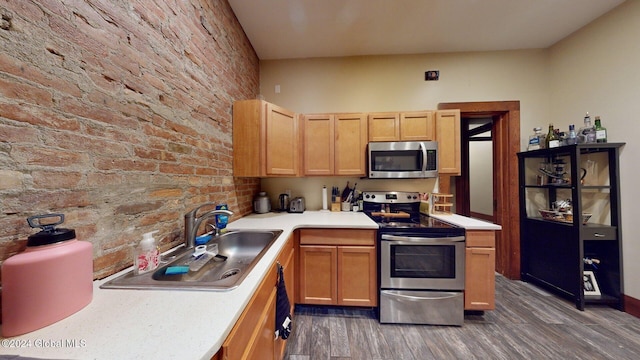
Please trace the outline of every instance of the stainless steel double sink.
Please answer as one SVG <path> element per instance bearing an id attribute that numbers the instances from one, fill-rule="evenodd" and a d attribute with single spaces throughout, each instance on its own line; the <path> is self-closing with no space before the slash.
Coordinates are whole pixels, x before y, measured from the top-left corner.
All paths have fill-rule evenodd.
<path id="1" fill-rule="evenodd" d="M 238 287 L 283 231 L 279 230 L 234 230 L 215 237 L 207 244 L 207 250 L 217 247 L 219 256 L 212 257 L 205 265 L 198 270 L 175 274 L 167 273 L 167 269 L 187 266 L 194 261 L 194 249 L 179 249 L 172 253 L 163 257 L 160 267 L 155 270 L 144 274 L 135 275 L 132 270 L 99 286 L 105 289 L 153 289 L 164 290 L 168 289 L 183 290 L 228 291 Z"/>

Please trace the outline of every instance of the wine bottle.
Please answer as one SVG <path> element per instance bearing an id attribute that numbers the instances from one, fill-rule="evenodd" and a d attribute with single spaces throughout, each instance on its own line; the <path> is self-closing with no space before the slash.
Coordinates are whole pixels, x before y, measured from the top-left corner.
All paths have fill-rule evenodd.
<path id="1" fill-rule="evenodd" d="M 559 138 L 555 131 L 554 132 L 554 127 L 552 123 L 550 123 L 548 133 L 545 140 L 545 144 L 547 149 L 557 147 L 559 146 Z"/>
<path id="2" fill-rule="evenodd" d="M 596 142 L 599 143 L 606 143 L 607 141 L 607 132 L 606 128 L 601 125 L 601 121 L 599 116 L 595 116 L 595 132 Z"/>

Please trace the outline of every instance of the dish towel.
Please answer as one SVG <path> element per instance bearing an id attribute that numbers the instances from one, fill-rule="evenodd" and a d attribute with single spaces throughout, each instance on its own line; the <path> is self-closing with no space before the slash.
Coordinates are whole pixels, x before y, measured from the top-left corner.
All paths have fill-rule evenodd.
<path id="1" fill-rule="evenodd" d="M 275 338 L 281 337 L 283 339 L 287 339 L 291 332 L 291 327 L 292 317 L 290 311 L 290 304 L 285 285 L 283 270 L 283 268 L 278 262 L 278 277 L 276 301 L 276 321 Z"/>

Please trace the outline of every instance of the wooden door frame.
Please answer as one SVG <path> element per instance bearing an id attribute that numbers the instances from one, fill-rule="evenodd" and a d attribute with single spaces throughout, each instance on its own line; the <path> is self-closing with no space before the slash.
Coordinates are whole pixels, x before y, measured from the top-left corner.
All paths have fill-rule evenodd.
<path id="1" fill-rule="evenodd" d="M 496 232 L 496 271 L 511 279 L 520 279 L 520 235 L 518 189 L 518 178 L 517 154 L 520 150 L 520 101 L 492 101 L 490 102 L 472 102 L 442 103 L 438 104 L 438 110 L 451 109 L 460 109 L 461 117 L 475 117 L 481 115 L 494 117 L 495 122 L 493 138 L 494 142 L 494 198 L 496 209 L 496 223 L 502 226 L 502 230 Z"/>

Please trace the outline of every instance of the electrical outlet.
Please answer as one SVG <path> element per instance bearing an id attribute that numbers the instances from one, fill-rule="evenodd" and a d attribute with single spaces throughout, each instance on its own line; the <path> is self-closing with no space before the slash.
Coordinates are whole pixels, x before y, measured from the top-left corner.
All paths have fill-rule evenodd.
<path id="1" fill-rule="evenodd" d="M 279 84 L 277 85 L 275 85 L 275 89 L 274 89 L 276 94 L 279 94 L 281 92 L 281 88 Z"/>

